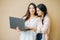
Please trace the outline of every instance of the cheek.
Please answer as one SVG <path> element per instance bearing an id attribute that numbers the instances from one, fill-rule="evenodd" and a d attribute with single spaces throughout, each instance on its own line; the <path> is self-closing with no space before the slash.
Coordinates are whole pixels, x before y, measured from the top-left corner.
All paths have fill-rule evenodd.
<path id="1" fill-rule="evenodd" d="M 42 15 L 39 13 L 38 11 L 38 15 Z"/>
<path id="2" fill-rule="evenodd" d="M 38 14 L 39 14 L 38 10 L 37 13 Z"/>
<path id="3" fill-rule="evenodd" d="M 35 9 L 33 9 L 33 12 L 35 12 Z"/>
<path id="4" fill-rule="evenodd" d="M 38 12 L 37 10 L 37 14 L 40 14 L 39 10 Z"/>
<path id="5" fill-rule="evenodd" d="M 42 12 L 41 11 L 37 11 L 38 15 L 42 15 Z"/>

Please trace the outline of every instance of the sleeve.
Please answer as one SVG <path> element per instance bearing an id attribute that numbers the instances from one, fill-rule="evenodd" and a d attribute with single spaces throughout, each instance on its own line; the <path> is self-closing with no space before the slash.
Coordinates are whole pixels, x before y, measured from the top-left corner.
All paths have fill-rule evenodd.
<path id="1" fill-rule="evenodd" d="M 42 33 L 46 33 L 48 31 L 50 24 L 50 20 L 51 19 L 47 18 L 45 19 L 44 20 L 44 24 L 43 24 L 41 29 Z"/>
<path id="2" fill-rule="evenodd" d="M 42 22 L 39 18 L 37 21 L 37 31 L 35 32 L 40 33 L 42 25 Z"/>

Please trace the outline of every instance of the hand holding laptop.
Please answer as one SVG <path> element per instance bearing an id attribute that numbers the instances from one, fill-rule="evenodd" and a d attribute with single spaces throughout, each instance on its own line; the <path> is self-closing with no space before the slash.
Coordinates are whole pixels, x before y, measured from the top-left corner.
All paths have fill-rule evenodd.
<path id="1" fill-rule="evenodd" d="M 11 17 L 9 17 L 10 23 L 10 28 L 22 31 L 26 31 L 31 30 L 33 29 L 29 27 L 25 27 L 25 20 L 21 18 Z"/>
<path id="2" fill-rule="evenodd" d="M 25 27 L 27 31 L 28 30 L 32 30 L 33 29 L 29 27 Z"/>
<path id="3" fill-rule="evenodd" d="M 15 30 L 19 32 L 23 31 L 21 30 L 20 30 L 18 26 L 17 26 Z"/>
<path id="4" fill-rule="evenodd" d="M 16 30 L 16 31 L 21 32 L 22 30 L 21 31 L 17 25 Z M 32 28 L 26 27 L 25 26 L 26 30 L 32 30 Z"/>

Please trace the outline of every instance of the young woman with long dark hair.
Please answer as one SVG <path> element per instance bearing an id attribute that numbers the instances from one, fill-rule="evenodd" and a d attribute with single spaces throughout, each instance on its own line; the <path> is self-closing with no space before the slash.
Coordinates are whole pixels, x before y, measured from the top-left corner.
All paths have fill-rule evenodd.
<path id="1" fill-rule="evenodd" d="M 37 12 L 40 22 L 39 20 L 40 24 L 41 25 L 37 24 L 39 25 L 38 30 L 37 36 L 37 40 L 41 40 L 41 39 L 38 38 L 40 37 L 39 34 L 42 33 L 42 40 L 47 40 L 48 40 L 49 29 L 50 25 L 50 19 L 48 15 L 46 6 L 44 4 L 40 4 L 38 5 L 37 6 Z"/>
<path id="2" fill-rule="evenodd" d="M 26 29 L 30 29 L 26 31 L 21 31 L 20 34 L 20 40 L 35 40 L 36 38 L 36 33 L 37 27 L 36 26 L 37 18 L 36 14 L 37 16 L 36 9 L 36 5 L 34 3 L 30 3 L 29 5 L 26 13 L 23 17 L 23 18 L 25 21 L 25 25 Z M 17 27 L 17 29 L 18 29 L 18 28 Z"/>

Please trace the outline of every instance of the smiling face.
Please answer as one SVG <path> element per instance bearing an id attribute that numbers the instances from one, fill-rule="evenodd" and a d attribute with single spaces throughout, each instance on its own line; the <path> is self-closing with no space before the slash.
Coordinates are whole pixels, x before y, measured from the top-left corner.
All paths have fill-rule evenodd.
<path id="1" fill-rule="evenodd" d="M 43 16 L 44 14 L 44 12 L 43 12 L 38 8 L 37 7 L 37 12 L 38 16 Z"/>
<path id="2" fill-rule="evenodd" d="M 35 11 L 35 9 L 33 5 L 30 5 L 29 7 L 29 11 L 31 15 L 34 15 Z"/>
<path id="3" fill-rule="evenodd" d="M 28 8 L 26 14 L 25 13 L 24 18 L 26 15 L 25 21 L 26 21 L 32 16 L 30 15 L 36 16 L 37 15 L 36 10 L 36 5 L 34 3 L 30 3 L 28 6 Z"/>

